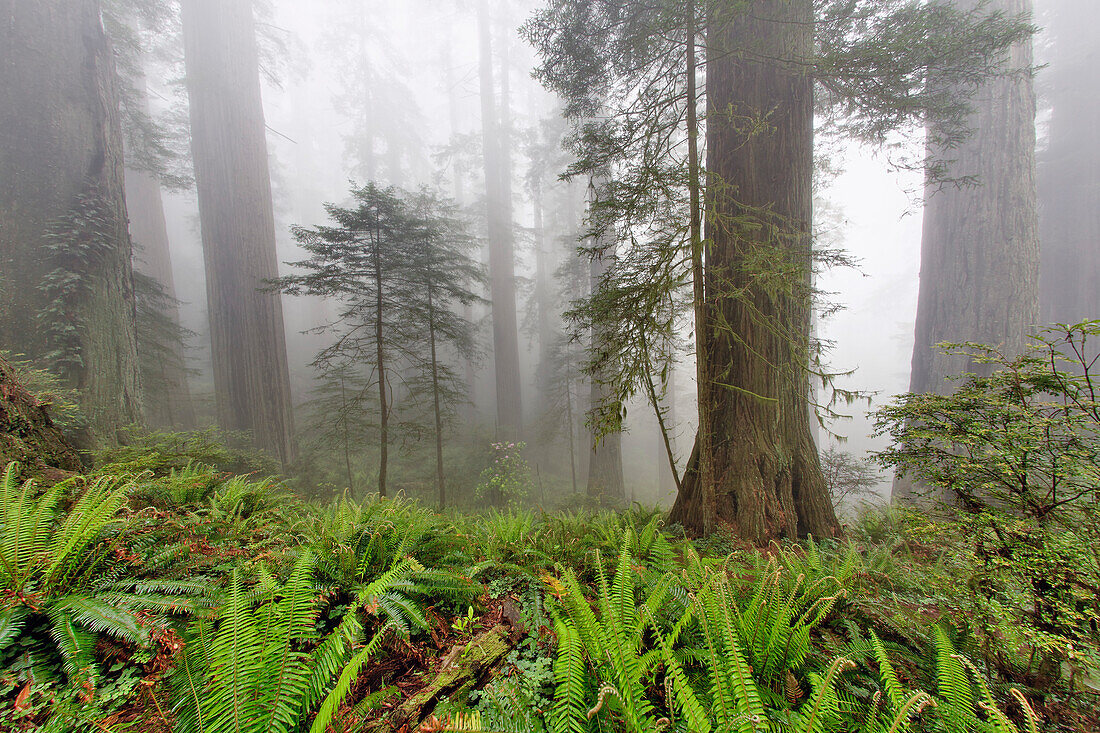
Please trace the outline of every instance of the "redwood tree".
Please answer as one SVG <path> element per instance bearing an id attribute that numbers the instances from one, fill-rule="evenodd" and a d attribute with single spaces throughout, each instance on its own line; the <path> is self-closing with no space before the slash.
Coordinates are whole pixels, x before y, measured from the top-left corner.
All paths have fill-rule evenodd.
<path id="1" fill-rule="evenodd" d="M 1041 298 L 1043 321 L 1072 324 L 1088 319 L 1100 319 L 1100 69 L 1095 54 L 1100 44 L 1100 4 L 1066 0 L 1051 0 L 1048 29 L 1052 42 L 1048 55 L 1049 66 L 1040 73 L 1052 109 L 1047 144 L 1040 163 L 1039 178 L 1042 236 Z"/>
<path id="2" fill-rule="evenodd" d="M 937 141 L 937 129 L 930 130 L 928 157 L 942 161 L 945 167 L 939 174 L 953 183 L 931 182 L 927 185 L 922 237 L 920 282 L 910 392 L 948 394 L 954 387 L 950 377 L 986 369 L 964 355 L 947 354 L 936 346 L 942 342 L 975 342 L 998 346 L 1009 356 L 1022 352 L 1032 328 L 1039 323 L 1039 238 L 1035 175 L 1035 97 L 1031 78 L 1032 48 L 1030 39 L 1014 45 L 1004 61 L 1006 69 L 1021 71 L 989 79 L 973 98 L 973 111 L 967 123 L 974 133 L 960 145 L 945 150 Z M 1031 0 L 996 0 L 986 8 L 1016 14 L 1031 11 Z M 924 491 L 901 478 L 894 485 L 894 498 L 907 500 Z M 979 8 L 978 0 L 957 0 L 960 10 Z"/>
<path id="3" fill-rule="evenodd" d="M 78 389 L 91 427 L 104 439 L 113 440 L 116 430 L 141 418 L 130 236 L 123 190 L 123 152 L 114 56 L 102 26 L 99 0 L 0 0 L 0 127 L 0 348 L 22 352 L 44 364 Z"/>
<path id="4" fill-rule="evenodd" d="M 223 429 L 251 431 L 256 445 L 286 462 L 295 458 L 290 388 L 282 308 L 279 294 L 263 288 L 278 275 L 274 218 L 251 0 L 183 0 L 181 4 L 191 122 L 191 136 L 202 232 L 218 420 Z"/>
<path id="5" fill-rule="evenodd" d="M 504 115 L 505 125 L 501 125 L 501 107 L 497 106 L 493 69 L 492 36 L 486 0 L 481 0 L 479 7 L 479 69 L 489 250 L 490 297 L 492 308 L 493 350 L 495 370 L 498 437 L 502 439 L 518 439 L 522 432 L 522 394 L 519 352 L 511 192 L 507 129 L 508 114 Z M 507 81 L 502 88 L 502 105 L 507 104 Z M 510 72 L 505 64 L 500 73 L 506 75 Z"/>
<path id="6" fill-rule="evenodd" d="M 831 535 L 840 530 L 825 488 L 807 411 L 812 198 L 814 80 L 803 60 L 813 55 L 813 3 L 809 0 L 755 3 L 751 12 L 733 15 L 713 9 L 707 20 L 707 183 L 705 193 L 707 322 L 705 371 L 710 402 L 701 430 L 710 432 L 715 506 L 710 510 L 698 485 L 697 454 L 670 518 L 696 530 L 706 525 L 708 510 L 735 527 L 740 537 L 759 542 L 778 536 Z M 745 124 L 760 117 L 766 111 L 764 125 Z"/>

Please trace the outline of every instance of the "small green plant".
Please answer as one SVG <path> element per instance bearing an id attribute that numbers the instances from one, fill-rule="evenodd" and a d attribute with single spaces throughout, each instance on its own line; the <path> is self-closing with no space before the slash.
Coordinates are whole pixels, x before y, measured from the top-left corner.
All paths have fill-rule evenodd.
<path id="1" fill-rule="evenodd" d="M 451 624 L 451 629 L 460 636 L 464 636 L 470 632 L 477 620 L 473 607 L 469 606 L 465 615 L 457 617 Z"/>

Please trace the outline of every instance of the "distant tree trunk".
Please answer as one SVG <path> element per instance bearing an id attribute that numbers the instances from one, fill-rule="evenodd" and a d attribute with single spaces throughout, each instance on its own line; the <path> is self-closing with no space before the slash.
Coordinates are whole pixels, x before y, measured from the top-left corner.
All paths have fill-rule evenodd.
<path id="1" fill-rule="evenodd" d="M 554 340 L 552 287 L 553 283 L 552 261 L 547 244 L 547 232 L 544 209 L 545 203 L 543 199 L 545 190 L 543 176 L 539 175 L 532 190 L 533 228 L 535 255 L 535 291 L 534 295 L 537 314 L 538 364 L 536 370 L 536 380 L 538 399 L 538 415 L 544 415 L 554 408 L 550 397 Z"/>
<path id="2" fill-rule="evenodd" d="M 448 92 L 448 103 L 452 144 L 460 133 L 460 112 L 458 94 L 458 86 L 454 78 L 454 65 L 453 50 L 449 45 L 446 69 L 446 81 Z M 477 371 L 473 356 L 463 357 L 464 381 L 467 391 L 468 408 L 465 412 L 467 419 L 472 421 L 476 419 L 477 411 Z M 455 202 L 460 207 L 466 206 L 465 184 L 466 172 L 461 155 L 456 152 L 453 157 L 453 189 Z M 463 307 L 463 318 L 469 323 L 475 323 L 473 304 L 467 302 Z"/>
<path id="3" fill-rule="evenodd" d="M 440 510 L 446 508 L 447 502 L 444 475 L 443 444 L 443 427 L 441 407 L 439 372 L 437 355 L 436 334 L 436 315 L 433 294 L 433 275 L 430 263 L 428 269 L 427 300 L 429 335 L 435 430 L 436 464 L 436 476 Z"/>
<path id="4" fill-rule="evenodd" d="M 159 182 L 151 172 L 129 169 L 125 171 L 125 195 L 130 216 L 129 231 L 134 244 L 134 269 L 158 282 L 169 300 L 166 316 L 175 328 L 179 329 L 180 321 L 173 274 L 169 238 Z M 156 380 L 144 380 L 146 417 L 151 426 L 166 429 L 189 429 L 196 426 L 196 418 L 185 367 L 186 361 L 182 343 L 174 340 L 170 345 L 171 353 L 156 364 L 146 365 L 156 370 Z M 145 82 L 143 77 L 135 91 L 140 97 L 142 106 L 148 110 Z M 152 392 L 152 384 L 162 391 Z"/>
<path id="5" fill-rule="evenodd" d="M 79 391 L 83 408 L 97 437 L 114 441 L 119 429 L 142 418 L 130 241 L 123 187 L 123 153 L 114 56 L 102 26 L 99 0 L 0 0 L 0 167 L 0 348 L 21 352 L 45 364 Z"/>
<path id="6" fill-rule="evenodd" d="M 942 342 L 977 342 L 998 346 L 1011 355 L 1023 351 L 1028 335 L 1039 320 L 1038 282 L 1039 244 L 1035 173 L 1035 99 L 1031 78 L 1021 75 L 993 79 L 983 86 L 974 100 L 974 114 L 969 123 L 975 134 L 960 146 L 947 151 L 930 146 L 928 154 L 938 159 L 950 158 L 949 176 L 978 176 L 977 185 L 936 189 L 934 182 L 926 186 L 920 281 L 910 392 L 947 394 L 954 387 L 949 378 L 968 372 L 985 372 L 988 368 L 962 356 L 948 356 L 935 346 Z M 1031 41 L 1016 46 L 1007 61 L 1010 69 L 1023 69 L 1032 65 Z M 996 0 L 988 8 L 1014 14 L 1031 10 L 1031 0 Z M 925 492 L 907 479 L 894 482 L 893 498 L 908 501 Z M 978 0 L 958 0 L 963 9 L 975 8 Z"/>
<path id="7" fill-rule="evenodd" d="M 809 332 L 810 229 L 812 214 L 813 118 L 813 80 L 802 60 L 812 57 L 813 0 L 753 4 L 752 15 L 739 13 L 732 19 L 716 8 L 708 19 L 707 97 L 710 114 L 707 130 L 707 302 L 714 324 L 705 334 L 710 403 L 704 413 L 710 421 L 699 430 L 711 434 L 717 519 L 729 522 L 741 537 L 759 544 L 780 537 L 835 535 L 839 529 L 824 483 L 809 426 L 807 408 L 809 389 L 806 361 Z M 706 530 L 705 495 L 698 482 L 699 447 L 697 442 L 684 484 L 670 517 L 695 533 Z M 760 259 L 801 274 L 785 288 L 768 288 L 757 280 Z M 747 136 L 743 121 L 767 112 L 767 129 Z"/>
<path id="8" fill-rule="evenodd" d="M 184 0 L 181 4 L 191 121 L 191 134 L 203 241 L 218 418 L 223 429 L 252 431 L 257 447 L 268 450 L 285 463 L 296 457 L 286 344 L 280 295 L 262 290 L 278 273 L 274 220 L 251 0 Z"/>
<path id="9" fill-rule="evenodd" d="M 602 437 L 591 431 L 589 437 L 590 451 L 587 490 L 587 495 L 603 502 L 619 503 L 625 499 L 625 493 L 622 458 L 622 441 L 621 426 L 617 421 Z M 612 240 L 601 246 L 603 253 L 592 259 L 589 267 L 591 288 L 594 292 L 599 286 L 601 280 L 616 252 L 616 244 Z M 597 375 L 592 375 L 590 387 L 590 404 L 595 407 L 605 401 L 607 387 Z M 603 347 L 601 342 L 604 337 L 597 328 L 592 333 L 591 353 L 598 353 Z M 596 186 L 590 186 L 590 205 L 596 202 Z"/>
<path id="10" fill-rule="evenodd" d="M 479 7 L 480 53 L 480 84 L 485 172 L 487 194 L 490 279 L 490 298 L 492 306 L 493 340 L 497 405 L 497 438 L 516 440 L 522 435 L 522 402 L 510 195 L 510 170 L 505 164 L 504 145 L 493 83 L 492 40 L 486 0 L 481 0 Z"/>
<path id="11" fill-rule="evenodd" d="M 384 310 L 384 293 L 380 250 L 381 242 L 376 235 L 373 244 L 373 258 L 376 297 L 375 310 L 375 336 L 380 418 L 380 451 L 378 484 L 380 497 L 387 497 L 387 483 L 390 407 L 388 397 L 387 368 L 384 344 L 385 335 L 383 314 Z"/>
<path id="12" fill-rule="evenodd" d="M 1048 28 L 1053 40 L 1049 53 L 1050 66 L 1041 72 L 1053 109 L 1049 126 L 1049 141 L 1039 166 L 1039 184 L 1042 245 L 1041 266 L 1041 292 L 1042 320 L 1046 323 L 1073 323 L 1100 318 L 1100 49 L 1100 3 L 1081 3 L 1076 0 L 1052 0 Z"/>

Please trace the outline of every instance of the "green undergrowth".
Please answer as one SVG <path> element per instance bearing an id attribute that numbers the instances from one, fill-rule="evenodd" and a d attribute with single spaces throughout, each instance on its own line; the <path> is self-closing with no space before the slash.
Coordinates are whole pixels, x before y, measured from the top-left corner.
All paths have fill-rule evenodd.
<path id="1" fill-rule="evenodd" d="M 387 730 L 402 700 L 429 686 L 446 660 L 461 667 L 483 633 L 505 625 L 510 647 L 490 673 L 468 681 L 407 724 L 410 730 L 582 731 L 947 731 L 1091 730 L 1095 724 L 1098 636 L 1086 618 L 1068 637 L 1036 636 L 1009 583 L 990 595 L 956 528 L 904 512 L 870 513 L 853 524 L 846 539 L 748 548 L 720 535 L 703 542 L 687 540 L 655 510 L 546 513 L 524 510 L 442 514 L 405 499 L 308 501 L 214 441 L 188 446 L 165 437 L 105 458 L 94 472 L 47 488 L 19 481 L 10 469 L 0 483 L 0 729 L 59 731 L 300 731 Z"/>

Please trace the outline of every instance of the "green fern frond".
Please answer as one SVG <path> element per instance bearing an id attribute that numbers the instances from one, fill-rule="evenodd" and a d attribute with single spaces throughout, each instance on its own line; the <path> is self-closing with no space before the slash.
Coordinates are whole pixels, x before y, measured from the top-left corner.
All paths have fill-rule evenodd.
<path id="1" fill-rule="evenodd" d="M 350 690 L 352 683 L 358 678 L 359 672 L 363 665 L 375 655 L 387 636 L 394 628 L 388 624 L 377 632 L 370 642 L 351 659 L 340 674 L 335 684 L 323 702 L 310 728 L 310 733 L 324 733 L 332 721 L 333 717 Z"/>
<path id="2" fill-rule="evenodd" d="M 138 645 L 148 642 L 148 635 L 131 613 L 109 604 L 98 598 L 81 595 L 71 595 L 57 600 L 52 604 L 52 608 L 65 614 L 76 624 L 95 635 L 105 634 Z"/>
<path id="3" fill-rule="evenodd" d="M 936 671 L 937 691 L 942 701 L 939 710 L 949 733 L 966 733 L 972 729 L 976 723 L 974 692 L 970 678 L 960 657 L 956 652 L 952 643 L 941 625 L 936 625 L 933 629 L 933 640 L 936 659 Z"/>
<path id="4" fill-rule="evenodd" d="M 583 733 L 585 727 L 587 667 L 584 660 L 584 649 L 581 637 L 572 621 L 555 618 L 555 629 L 558 647 L 554 665 L 554 677 L 556 685 L 553 705 L 548 717 L 548 721 L 550 733 Z"/>

